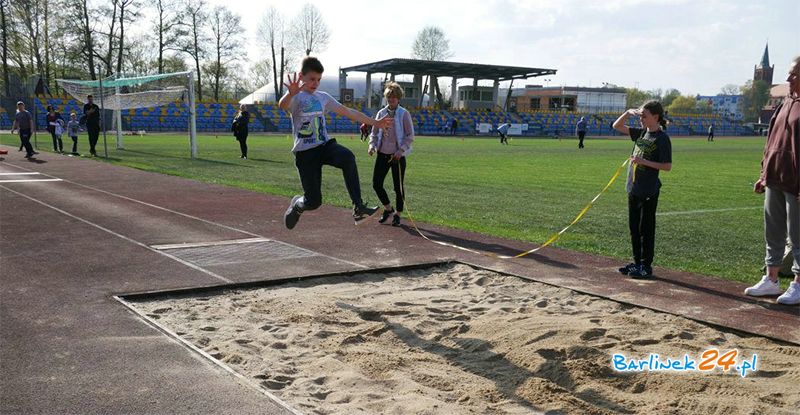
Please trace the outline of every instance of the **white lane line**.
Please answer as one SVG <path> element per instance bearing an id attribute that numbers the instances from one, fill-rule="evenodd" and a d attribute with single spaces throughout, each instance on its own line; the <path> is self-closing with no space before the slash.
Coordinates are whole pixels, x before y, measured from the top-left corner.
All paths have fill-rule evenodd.
<path id="1" fill-rule="evenodd" d="M 68 183 L 95 191 L 112 196 L 140 204 L 167 212 L 227 229 L 255 237 L 272 240 L 261 235 L 229 226 L 208 220 L 160 206 L 148 203 L 143 201 L 100 189 L 95 187 L 79 183 L 66 179 L 61 179 L 66 183 Z M 363 269 L 368 269 L 369 267 L 365 265 L 338 258 L 315 251 L 311 251 L 322 257 Z M 0 163 L 4 164 L 25 170 L 31 170 L 27 168 L 4 161 Z M 305 250 L 304 248 L 281 241 L 277 241 L 289 246 Z M 58 177 L 44 173 L 40 173 L 48 177 L 56 178 Z"/>
<path id="2" fill-rule="evenodd" d="M 10 176 L 29 175 L 39 175 L 42 173 L 36 172 L 24 172 L 14 173 L 6 172 L 2 172 L 1 174 L 0 172 L 0 176 L 6 176 L 6 175 Z"/>
<path id="3" fill-rule="evenodd" d="M 186 243 L 176 244 L 151 245 L 152 248 L 162 250 L 186 248 L 216 246 L 251 243 L 264 242 L 270 242 L 270 240 L 265 238 L 248 238 L 246 239 L 227 240 L 212 242 Z"/>
<path id="4" fill-rule="evenodd" d="M 55 179 L 14 179 L 0 180 L 0 183 L 19 183 L 40 182 L 53 182 L 64 181 L 61 179 L 53 178 Z"/>
<path id="5" fill-rule="evenodd" d="M 659 216 L 688 215 L 695 214 L 709 213 L 722 212 L 735 211 L 748 210 L 763 209 L 763 206 L 755 206 L 751 207 L 728 208 L 714 209 L 707 209 L 687 211 L 662 212 L 656 214 Z"/>
<path id="6" fill-rule="evenodd" d="M 215 273 L 200 267 L 196 265 L 164 252 L 152 248 L 145 244 L 128 237 L 115 232 L 109 229 L 85 219 L 81 218 L 54 206 L 50 205 L 45 202 L 21 193 L 4 186 L 0 185 L 0 187 L 6 190 L 28 199 L 77 220 L 87 224 L 108 233 L 153 252 L 163 255 L 180 263 L 227 283 L 232 283 L 232 281 Z"/>

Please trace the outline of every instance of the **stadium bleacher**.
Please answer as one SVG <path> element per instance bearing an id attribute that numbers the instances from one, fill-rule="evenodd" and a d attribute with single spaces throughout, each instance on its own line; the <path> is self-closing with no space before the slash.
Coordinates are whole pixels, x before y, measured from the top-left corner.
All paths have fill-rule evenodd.
<path id="1" fill-rule="evenodd" d="M 573 135 L 576 124 L 582 115 L 588 120 L 588 136 L 615 136 L 619 134 L 610 127 L 619 114 L 615 113 L 581 113 L 544 110 L 514 113 L 485 110 L 455 110 L 447 111 L 427 107 L 410 110 L 417 134 L 424 135 L 448 134 L 451 121 L 454 117 L 458 121 L 457 134 L 475 135 L 478 123 L 488 123 L 494 126 L 507 122 L 529 124 L 525 136 Z M 184 103 L 173 102 L 162 107 L 122 110 L 123 130 L 167 131 L 186 131 L 188 127 L 188 112 Z M 752 131 L 739 124 L 714 114 L 669 114 L 668 134 L 677 136 L 705 135 L 710 124 L 714 123 L 716 136 L 730 136 L 753 135 Z M 238 109 L 238 104 L 231 102 L 219 103 L 206 102 L 197 104 L 197 132 L 229 132 L 231 123 Z M 291 122 L 287 113 L 280 110 L 276 104 L 255 104 L 249 106 L 251 114 L 250 131 L 266 131 L 291 132 Z M 82 105 L 73 99 L 63 98 L 35 99 L 37 125 L 45 127 L 46 105 L 52 105 L 67 119 L 70 112 L 82 113 Z M 352 120 L 330 112 L 326 117 L 327 128 L 333 133 L 357 134 L 359 125 Z M 0 107 L 0 127 L 9 128 L 13 119 Z M 373 117 L 376 111 L 359 107 L 355 108 Z M 638 120 L 633 118 L 628 121 L 631 126 L 638 125 Z"/>
<path id="2" fill-rule="evenodd" d="M 11 128 L 13 124 L 13 120 L 2 106 L 0 106 L 0 129 L 9 129 Z"/>

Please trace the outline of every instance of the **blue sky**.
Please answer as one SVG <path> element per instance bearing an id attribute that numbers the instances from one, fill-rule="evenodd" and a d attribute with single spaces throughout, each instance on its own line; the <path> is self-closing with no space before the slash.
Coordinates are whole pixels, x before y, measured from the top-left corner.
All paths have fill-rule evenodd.
<path id="1" fill-rule="evenodd" d="M 396 57 L 410 57 L 413 40 L 417 32 L 426 25 L 437 25 L 445 31 L 454 55 L 452 61 L 559 69 L 558 74 L 549 78 L 549 85 L 601 86 L 605 82 L 645 89 L 676 88 L 685 94 L 717 94 L 725 84 L 742 84 L 752 78 L 753 66 L 760 61 L 765 43 L 769 41 L 770 60 L 775 66 L 775 83 L 784 81 L 791 59 L 800 53 L 800 0 L 772 0 L 753 2 L 720 0 L 704 1 L 682 0 L 605 0 L 600 2 L 573 0 L 501 0 L 423 1 L 328 0 L 313 3 L 322 11 L 331 33 L 331 41 L 327 49 L 317 54 L 327 68 L 326 75 L 334 75 L 337 68 Z M 248 57 L 254 59 L 265 57 L 268 50 L 256 40 L 256 27 L 263 12 L 271 4 L 289 19 L 298 13 L 304 2 L 281 1 L 233 2 L 225 0 L 209 0 L 210 4 L 224 4 L 241 15 L 249 42 Z M 527 83 L 544 83 L 543 78 L 532 78 Z"/>

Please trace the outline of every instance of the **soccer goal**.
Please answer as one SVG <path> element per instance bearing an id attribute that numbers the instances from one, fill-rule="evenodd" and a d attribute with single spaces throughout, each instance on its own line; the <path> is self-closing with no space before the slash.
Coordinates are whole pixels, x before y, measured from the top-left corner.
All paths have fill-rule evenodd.
<path id="1" fill-rule="evenodd" d="M 184 101 L 189 111 L 188 123 L 187 127 L 189 137 L 191 158 L 197 158 L 196 121 L 196 109 L 194 93 L 194 76 L 192 71 L 181 72 L 137 77 L 118 77 L 114 75 L 105 79 L 90 81 L 57 79 L 58 84 L 70 95 L 79 102 L 85 103 L 89 94 L 93 95 L 94 101 L 102 109 L 114 110 L 112 127 L 116 132 L 116 149 L 124 149 L 122 121 L 122 110 L 148 108 L 154 108 L 166 105 L 170 103 Z M 104 141 L 107 128 L 103 127 Z M 101 123 L 105 118 L 101 117 Z"/>

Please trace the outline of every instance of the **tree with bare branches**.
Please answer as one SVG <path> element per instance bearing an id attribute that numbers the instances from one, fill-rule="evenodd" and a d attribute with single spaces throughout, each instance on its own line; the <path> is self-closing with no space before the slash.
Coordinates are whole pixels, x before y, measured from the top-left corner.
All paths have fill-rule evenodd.
<path id="1" fill-rule="evenodd" d="M 287 51 L 290 35 L 286 28 L 283 18 L 274 6 L 270 6 L 264 14 L 258 26 L 257 30 L 259 41 L 270 46 L 275 97 L 276 102 L 283 94 L 283 78 L 287 62 L 293 58 L 292 48 Z"/>
<path id="2" fill-rule="evenodd" d="M 446 37 L 443 30 L 435 26 L 427 26 L 418 33 L 414 41 L 412 48 L 412 57 L 416 59 L 435 61 L 441 61 L 451 58 L 453 54 L 449 46 L 449 41 Z M 436 76 L 430 76 L 431 96 L 435 94 L 436 100 L 440 105 L 443 101 L 442 96 L 437 80 Z"/>
<path id="3" fill-rule="evenodd" d="M 326 48 L 330 37 L 330 33 L 324 21 L 322 14 L 317 7 L 307 2 L 303 7 L 298 16 L 294 19 L 293 26 L 293 38 L 300 43 L 305 51 L 306 56 L 310 55 L 312 51 L 319 52 Z"/>
<path id="4" fill-rule="evenodd" d="M 209 70 L 214 96 L 214 100 L 219 100 L 221 81 L 228 71 L 228 65 L 240 57 L 245 41 L 242 35 L 243 29 L 241 25 L 241 17 L 233 12 L 225 6 L 216 6 L 211 13 L 209 20 L 212 36 L 214 60 L 210 63 Z"/>
<path id="5" fill-rule="evenodd" d="M 184 5 L 185 17 L 183 23 L 187 29 L 187 34 L 181 43 L 181 50 L 191 57 L 194 60 L 197 77 L 196 81 L 197 85 L 196 92 L 198 100 L 202 100 L 201 60 L 204 59 L 207 53 L 206 49 L 208 42 L 208 37 L 206 31 L 206 27 L 208 20 L 208 14 L 205 12 L 206 6 L 205 0 L 187 0 Z"/>
<path id="6" fill-rule="evenodd" d="M 165 61 L 164 53 L 168 50 L 179 50 L 179 40 L 187 35 L 185 27 L 181 23 L 183 16 L 177 1 L 173 0 L 154 0 L 153 4 L 156 14 L 154 24 L 158 54 L 157 61 L 157 70 L 159 74 L 164 73 Z"/>
<path id="7" fill-rule="evenodd" d="M 9 28 L 7 20 L 7 14 L 9 10 L 9 0 L 0 0 L 0 29 L 2 32 L 2 36 L 1 40 L 2 44 L 0 51 L 0 59 L 2 59 L 3 81 L 5 96 L 10 96 L 10 81 L 9 76 L 8 53 L 8 46 Z"/>

